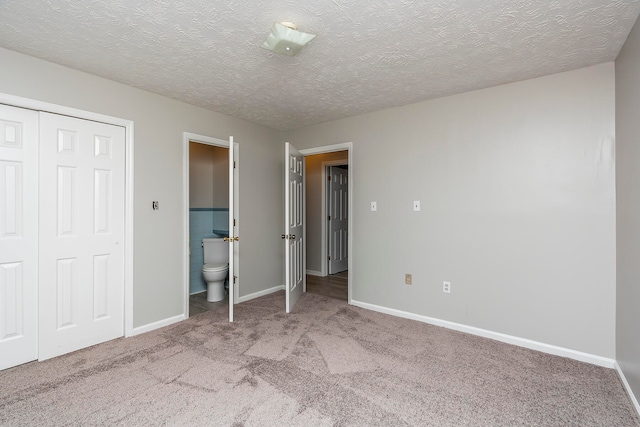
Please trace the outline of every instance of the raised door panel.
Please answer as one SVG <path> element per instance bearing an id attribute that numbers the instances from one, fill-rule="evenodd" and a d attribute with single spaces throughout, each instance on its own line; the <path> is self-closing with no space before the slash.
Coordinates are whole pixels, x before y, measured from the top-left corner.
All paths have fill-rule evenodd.
<path id="1" fill-rule="evenodd" d="M 110 219 L 112 216 L 111 207 L 111 203 L 113 196 L 111 188 L 112 186 L 112 170 L 102 170 L 98 169 L 94 171 L 94 190 L 93 194 L 94 200 L 94 234 L 97 235 L 110 233 Z"/>
<path id="2" fill-rule="evenodd" d="M 61 259 L 57 260 L 56 295 L 56 326 L 58 330 L 75 327 L 77 326 L 78 299 L 78 285 L 77 272 L 78 266 L 76 257 L 68 259 Z"/>

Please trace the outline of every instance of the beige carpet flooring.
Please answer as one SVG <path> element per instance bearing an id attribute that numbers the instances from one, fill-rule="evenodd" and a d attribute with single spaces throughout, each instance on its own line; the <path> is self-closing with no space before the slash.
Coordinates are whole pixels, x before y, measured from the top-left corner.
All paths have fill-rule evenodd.
<path id="1" fill-rule="evenodd" d="M 205 312 L 180 323 L 136 337 L 116 340 L 40 363 L 35 362 L 0 372 L 0 426 L 160 426 L 639 426 L 639 420 L 615 371 L 433 326 L 352 307 L 336 299 L 310 294 L 303 295 L 292 314 L 284 315 L 284 294 L 280 292 L 236 306 L 236 323 L 228 324 L 225 310 Z"/>

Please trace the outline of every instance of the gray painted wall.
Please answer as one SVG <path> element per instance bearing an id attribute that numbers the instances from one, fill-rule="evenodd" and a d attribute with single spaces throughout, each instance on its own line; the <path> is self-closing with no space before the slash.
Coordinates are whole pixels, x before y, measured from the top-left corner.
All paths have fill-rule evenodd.
<path id="1" fill-rule="evenodd" d="M 241 296 L 282 284 L 283 150 L 281 141 L 289 140 L 300 149 L 353 141 L 354 217 L 354 299 L 609 357 L 615 357 L 616 288 L 615 283 L 614 102 L 614 67 L 611 63 L 340 120 L 283 133 L 0 48 L 0 92 L 129 119 L 135 122 L 135 207 L 134 326 L 140 326 L 181 314 L 183 305 L 183 219 L 182 132 L 186 131 L 224 139 L 233 134 L 240 145 Z M 638 321 L 620 318 L 632 312 L 619 306 L 618 328 Z M 441 293 L 442 280 L 452 281 L 451 295 Z M 411 200 L 422 200 L 421 213 L 411 212 Z M 413 286 L 403 285 L 404 272 L 413 274 Z M 369 201 L 378 201 L 378 213 L 369 213 Z M 152 212 L 150 200 L 160 200 L 161 210 Z M 619 272 L 635 275 L 637 270 L 620 268 Z M 621 360 L 639 359 L 629 352 Z"/>
<path id="2" fill-rule="evenodd" d="M 617 293 L 616 358 L 635 396 L 640 396 L 640 338 L 638 334 L 640 322 L 640 228 L 640 154 L 640 25 L 637 21 L 615 63 L 616 73 L 616 185 L 617 211 Z"/>
<path id="3" fill-rule="evenodd" d="M 468 325 L 611 358 L 615 356 L 615 298 L 614 63 L 606 64 L 339 120 L 286 132 L 284 138 L 300 149 L 353 141 L 352 179 L 354 187 L 353 299 L 359 301 Z M 452 294 L 442 293 L 442 280 L 452 281 Z M 412 200 L 422 201 L 422 212 L 412 212 Z M 404 273 L 413 273 L 413 286 L 404 285 Z M 378 212 L 369 212 L 370 201 L 378 201 Z"/>
<path id="4" fill-rule="evenodd" d="M 321 249 L 324 236 L 322 236 L 322 223 L 324 219 L 322 216 L 322 204 L 326 202 L 322 199 L 322 187 L 326 185 L 322 178 L 322 163 L 333 160 L 348 160 L 348 151 L 340 151 L 331 153 L 319 154 L 305 157 L 306 223 L 306 240 L 307 238 L 306 266 L 307 270 L 321 271 L 322 261 L 322 257 L 328 255 L 322 253 Z"/>
<path id="5" fill-rule="evenodd" d="M 135 199 L 134 238 L 134 328 L 179 315 L 183 312 L 185 294 L 183 290 L 184 273 L 183 256 L 185 233 L 183 229 L 183 152 L 182 133 L 186 131 L 222 139 L 232 134 L 240 145 L 240 226 L 244 245 L 240 259 L 240 296 L 282 284 L 282 243 L 279 236 L 282 227 L 281 208 L 272 201 L 282 199 L 282 170 L 273 166 L 280 161 L 280 140 L 278 132 L 265 127 L 210 111 L 11 51 L 0 48 L 0 92 L 127 119 L 135 121 L 134 184 Z M 151 200 L 160 201 L 160 211 L 151 210 Z M 260 210 L 255 209 L 255 202 L 262 202 Z M 276 230 L 271 237 L 265 230 Z"/>

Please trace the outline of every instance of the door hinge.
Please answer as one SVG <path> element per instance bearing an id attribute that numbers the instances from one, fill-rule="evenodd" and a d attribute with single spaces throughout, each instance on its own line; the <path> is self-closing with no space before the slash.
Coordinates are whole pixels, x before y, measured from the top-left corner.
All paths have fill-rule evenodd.
<path id="1" fill-rule="evenodd" d="M 328 181 L 331 181 L 331 177 L 330 174 L 327 178 Z"/>
<path id="2" fill-rule="evenodd" d="M 236 161 L 234 161 L 233 163 L 233 167 L 235 170 L 236 166 Z"/>
<path id="3" fill-rule="evenodd" d="M 233 278 L 233 284 L 235 285 L 237 280 L 237 276 L 234 275 Z"/>
<path id="4" fill-rule="evenodd" d="M 329 222 L 331 220 L 331 216 L 329 214 L 328 218 Z"/>
<path id="5" fill-rule="evenodd" d="M 327 257 L 329 261 L 330 259 L 331 261 L 330 255 Z"/>
<path id="6" fill-rule="evenodd" d="M 236 220 L 234 217 L 233 222 L 233 226 L 236 226 Z"/>

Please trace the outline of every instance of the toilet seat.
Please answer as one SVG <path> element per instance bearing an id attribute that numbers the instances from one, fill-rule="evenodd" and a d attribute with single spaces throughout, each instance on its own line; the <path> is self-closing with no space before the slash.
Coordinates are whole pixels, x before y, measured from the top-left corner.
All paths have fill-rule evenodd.
<path id="1" fill-rule="evenodd" d="M 229 265 L 228 263 L 208 263 L 203 265 L 202 271 L 207 271 L 211 272 L 220 271 L 227 269 Z"/>

